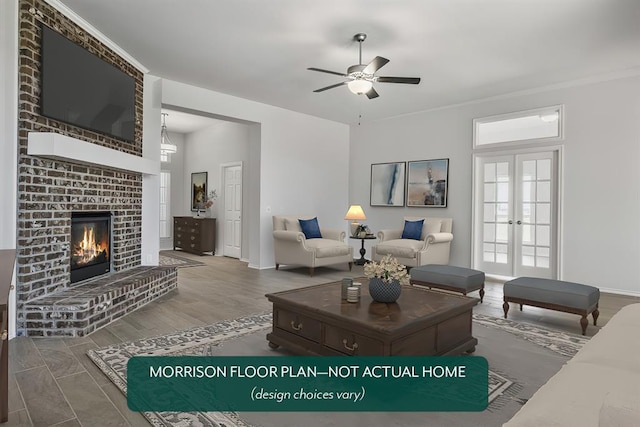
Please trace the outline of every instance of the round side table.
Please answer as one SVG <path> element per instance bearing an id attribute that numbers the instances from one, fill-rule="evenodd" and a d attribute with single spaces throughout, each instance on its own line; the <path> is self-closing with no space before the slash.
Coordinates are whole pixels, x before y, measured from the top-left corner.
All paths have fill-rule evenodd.
<path id="1" fill-rule="evenodd" d="M 354 236 L 350 236 L 350 239 L 360 239 L 362 243 L 360 251 L 361 258 L 356 260 L 353 262 L 357 265 L 363 265 L 370 261 L 366 259 L 365 260 L 365 256 L 366 250 L 364 244 L 365 240 L 372 240 L 377 238 L 373 235 L 368 235 L 364 237 Z"/>

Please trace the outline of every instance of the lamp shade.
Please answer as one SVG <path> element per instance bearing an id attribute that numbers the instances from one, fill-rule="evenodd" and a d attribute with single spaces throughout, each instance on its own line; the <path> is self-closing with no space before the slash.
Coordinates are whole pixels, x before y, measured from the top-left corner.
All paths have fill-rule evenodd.
<path id="1" fill-rule="evenodd" d="M 344 219 L 347 220 L 366 220 L 366 216 L 361 206 L 359 205 L 351 205 Z"/>

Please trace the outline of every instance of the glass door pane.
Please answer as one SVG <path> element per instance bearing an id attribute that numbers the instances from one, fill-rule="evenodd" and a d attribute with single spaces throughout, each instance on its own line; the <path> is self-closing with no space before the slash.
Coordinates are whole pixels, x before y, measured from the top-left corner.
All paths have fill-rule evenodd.
<path id="1" fill-rule="evenodd" d="M 481 174 L 477 178 L 479 194 L 477 210 L 481 216 L 477 222 L 481 237 L 476 243 L 476 262 L 484 272 L 501 275 L 508 275 L 512 269 L 512 258 L 511 227 L 510 222 L 512 215 L 512 161 L 508 158 L 502 158 L 480 159 L 480 166 L 477 170 Z"/>
<path id="2" fill-rule="evenodd" d="M 515 196 L 516 204 L 515 227 L 514 233 L 515 239 L 515 263 L 514 276 L 528 276 L 552 278 L 556 277 L 555 264 L 552 259 L 555 253 L 555 223 L 554 219 L 556 186 L 554 181 L 555 171 L 555 157 L 553 151 L 544 153 L 516 155 L 517 189 Z"/>

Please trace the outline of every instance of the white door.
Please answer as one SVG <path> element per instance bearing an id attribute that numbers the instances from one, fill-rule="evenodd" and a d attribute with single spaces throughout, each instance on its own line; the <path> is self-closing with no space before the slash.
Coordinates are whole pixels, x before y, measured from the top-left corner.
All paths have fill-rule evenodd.
<path id="1" fill-rule="evenodd" d="M 485 273 L 511 277 L 526 276 L 549 278 L 557 278 L 558 194 L 558 151 L 540 152 L 509 155 L 476 156 L 475 223 L 475 232 L 474 265 Z"/>
<path id="2" fill-rule="evenodd" d="M 224 192 L 224 224 L 223 247 L 223 255 L 235 258 L 240 258 L 241 253 L 242 207 L 242 163 L 238 164 L 228 165 L 223 166 Z"/>

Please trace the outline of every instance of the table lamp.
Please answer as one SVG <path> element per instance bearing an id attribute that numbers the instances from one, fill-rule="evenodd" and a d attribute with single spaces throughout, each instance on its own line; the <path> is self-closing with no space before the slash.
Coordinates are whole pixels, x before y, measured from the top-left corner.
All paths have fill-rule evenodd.
<path id="1" fill-rule="evenodd" d="M 366 216 L 361 206 L 359 205 L 351 205 L 344 219 L 354 221 L 350 225 L 351 236 L 354 236 L 359 225 L 358 220 L 366 220 Z"/>

